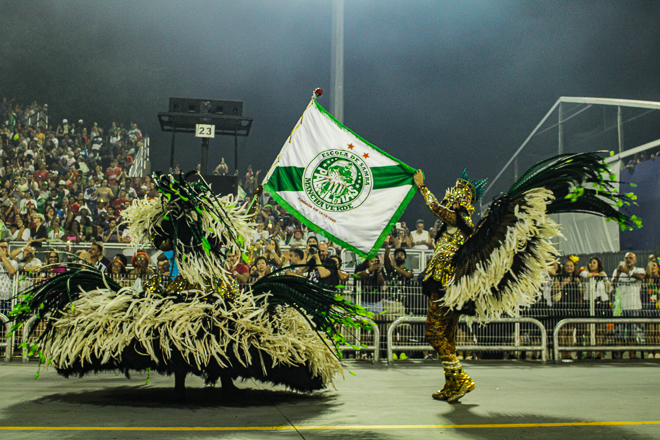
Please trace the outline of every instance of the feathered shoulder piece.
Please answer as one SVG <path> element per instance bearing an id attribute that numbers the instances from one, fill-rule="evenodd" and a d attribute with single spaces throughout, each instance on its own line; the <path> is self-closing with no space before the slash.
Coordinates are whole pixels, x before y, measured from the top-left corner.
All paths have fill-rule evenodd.
<path id="1" fill-rule="evenodd" d="M 145 199 L 136 201 L 124 211 L 132 241 L 137 246 L 151 244 L 160 249 L 172 248 L 178 266 L 180 275 L 189 282 L 205 286 L 214 279 L 228 281 L 226 272 L 223 268 L 227 252 L 243 252 L 251 234 L 250 217 L 245 214 L 245 207 L 238 205 L 238 200 L 232 195 L 217 197 L 201 176 L 196 176 L 199 181 L 191 181 L 191 177 L 198 172 L 194 171 L 183 175 L 177 175 L 154 173 L 153 177 L 161 196 L 155 199 Z"/>
<path id="2" fill-rule="evenodd" d="M 490 205 L 487 212 L 463 246 L 455 253 L 452 261 L 455 271 L 443 299 L 445 306 L 459 310 L 469 303 L 474 303 L 477 317 L 486 319 L 497 318 L 503 313 L 512 314 L 518 305 L 529 304 L 535 300 L 556 252 L 550 241 L 554 237 L 560 235 L 559 226 L 547 215 L 564 212 L 578 212 L 602 216 L 617 221 L 623 230 L 641 226 L 641 220 L 624 210 L 637 199 L 632 193 L 621 194 L 616 190 L 614 176 L 597 152 L 560 155 L 541 162 L 530 168 L 506 193 L 496 197 Z"/>

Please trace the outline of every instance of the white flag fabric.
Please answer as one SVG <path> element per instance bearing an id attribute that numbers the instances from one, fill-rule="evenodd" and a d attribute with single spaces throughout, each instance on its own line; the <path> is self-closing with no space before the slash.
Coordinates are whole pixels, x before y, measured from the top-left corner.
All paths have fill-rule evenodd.
<path id="1" fill-rule="evenodd" d="M 308 227 L 362 256 L 374 257 L 393 226 L 399 218 L 414 195 L 416 190 L 412 177 L 415 170 L 366 141 L 339 122 L 313 99 L 294 128 L 264 180 L 264 187 L 274 199 Z"/>

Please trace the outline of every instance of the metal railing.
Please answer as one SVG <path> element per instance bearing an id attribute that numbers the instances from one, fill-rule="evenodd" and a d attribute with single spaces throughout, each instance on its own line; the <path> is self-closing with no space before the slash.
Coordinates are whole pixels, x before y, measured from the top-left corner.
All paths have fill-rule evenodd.
<path id="1" fill-rule="evenodd" d="M 533 345 L 529 344 L 521 345 L 521 337 L 511 337 L 513 345 L 485 345 L 476 343 L 473 345 L 467 345 L 457 344 L 456 348 L 457 352 L 468 351 L 523 351 L 540 352 L 542 361 L 547 361 L 547 338 L 545 328 L 538 320 L 531 318 L 503 318 L 489 322 L 485 327 L 502 324 L 511 324 L 518 325 L 522 323 L 532 324 L 540 330 L 539 345 Z M 422 344 L 397 344 L 394 339 L 394 335 L 398 327 L 402 324 L 426 324 L 426 318 L 422 317 L 401 317 L 393 322 L 389 327 L 387 334 L 387 361 L 389 366 L 393 361 L 393 351 L 435 351 L 432 347 L 426 343 Z M 464 318 L 461 318 L 462 323 L 466 322 Z"/>
<path id="2" fill-rule="evenodd" d="M 559 321 L 553 329 L 553 336 L 554 358 L 555 362 L 561 362 L 559 351 L 572 352 L 578 352 L 587 351 L 591 352 L 618 351 L 660 351 L 660 345 L 625 345 L 625 340 L 634 338 L 619 337 L 618 339 L 623 339 L 624 344 L 618 345 L 560 345 L 560 334 L 562 329 L 568 325 L 573 324 L 593 324 L 597 325 L 610 324 L 620 325 L 631 324 L 653 324 L 660 325 L 660 318 L 627 318 L 617 317 L 615 318 L 569 318 Z"/>
<path id="3" fill-rule="evenodd" d="M 564 296 L 558 296 L 557 284 L 548 283 L 547 292 L 540 294 L 537 303 L 528 308 L 521 308 L 517 317 L 497 320 L 485 325 L 476 324 L 468 325 L 463 319 L 458 326 L 456 340 L 459 352 L 484 353 L 484 358 L 492 356 L 486 352 L 526 352 L 545 360 L 554 354 L 556 360 L 561 352 L 574 351 L 629 351 L 660 352 L 660 312 L 649 298 L 652 284 L 639 284 L 643 308 L 640 312 L 642 318 L 631 318 L 612 315 L 616 312 L 610 304 L 614 301 L 595 302 L 593 292 L 585 290 Z M 415 281 L 405 285 L 366 286 L 360 281 L 350 277 L 343 292 L 344 297 L 348 300 L 361 305 L 375 313 L 369 324 L 372 330 L 360 330 L 347 337 L 348 343 L 358 347 L 368 345 L 360 350 L 356 350 L 350 345 L 341 346 L 341 350 L 349 353 L 372 352 L 374 361 L 378 361 L 387 353 L 388 364 L 392 362 L 392 355 L 398 351 L 429 352 L 433 351 L 425 340 L 424 327 L 429 299 L 422 294 L 421 285 Z M 655 324 L 646 328 L 646 339 L 634 346 L 626 344 L 614 336 L 614 328 L 632 323 Z M 45 275 L 17 273 L 13 278 L 12 297 L 30 284 L 42 280 Z M 131 285 L 139 279 L 128 274 L 119 276 L 121 285 Z M 106 253 L 115 248 L 122 253 L 124 249 L 132 249 L 125 244 L 112 246 L 106 243 Z M 571 325 L 575 326 L 572 336 L 573 342 L 562 339 Z M 25 339 L 16 334 L 10 347 L 16 350 L 16 344 Z M 32 323 L 26 323 L 22 331 L 29 332 Z M 48 245 L 52 247 L 65 247 L 64 243 Z M 8 317 L 6 308 L 0 311 Z M 604 336 L 606 324 L 608 334 Z M 45 263 L 45 258 L 38 256 Z M 615 295 L 610 292 L 610 299 Z M 0 344 L 0 349 L 7 346 Z"/>
<path id="4" fill-rule="evenodd" d="M 40 129 L 43 128 L 47 128 L 49 121 L 48 114 L 43 110 L 34 113 L 30 115 L 28 115 L 24 122 L 29 126 L 33 126 Z"/>
<path id="5" fill-rule="evenodd" d="M 373 351 L 373 363 L 377 363 L 379 360 L 380 348 L 379 350 L 380 332 L 378 326 L 372 319 L 361 318 L 362 322 L 367 324 L 370 326 L 372 335 L 369 336 L 362 333 L 367 329 L 357 329 L 354 333 L 350 333 L 347 337 L 353 345 L 343 345 L 339 346 L 339 350 L 343 352 L 355 352 L 357 358 L 358 353 L 365 351 Z"/>
<path id="6" fill-rule="evenodd" d="M 12 354 L 13 356 L 14 335 L 4 338 L 6 342 L 0 342 L 0 347 L 5 347 L 5 360 L 6 362 L 10 361 Z M 5 335 L 7 335 L 11 328 L 11 324 L 9 320 L 5 315 L 0 313 L 0 321 L 4 327 L 5 331 Z"/>
<path id="7" fill-rule="evenodd" d="M 149 159 L 150 155 L 150 151 L 149 147 L 150 143 L 149 137 L 144 136 L 142 142 L 143 140 L 143 145 L 135 152 L 134 157 L 133 163 L 130 168 L 129 173 L 129 177 L 144 177 L 150 175 L 150 163 Z"/>

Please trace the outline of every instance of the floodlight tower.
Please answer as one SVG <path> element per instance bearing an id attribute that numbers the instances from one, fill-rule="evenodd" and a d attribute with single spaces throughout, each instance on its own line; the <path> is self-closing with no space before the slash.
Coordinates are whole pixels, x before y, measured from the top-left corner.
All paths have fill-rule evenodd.
<path id="1" fill-rule="evenodd" d="M 338 121 L 344 122 L 343 114 L 344 110 L 344 0 L 333 0 L 332 5 L 332 24 L 331 47 L 331 88 L 332 92 L 331 97 L 330 108 L 331 112 Z"/>
<path id="2" fill-rule="evenodd" d="M 232 187 L 235 188 L 238 174 L 238 143 L 237 138 L 241 136 L 248 137 L 253 119 L 252 117 L 243 116 L 243 101 L 214 100 L 185 98 L 169 98 L 169 112 L 161 112 L 157 113 L 162 132 L 172 132 L 170 162 L 170 169 L 174 169 L 174 158 L 176 133 L 193 133 L 202 140 L 201 149 L 200 173 L 208 180 L 208 161 L 209 139 L 214 138 L 216 134 L 233 136 L 235 157 Z M 215 177 L 210 180 L 219 180 Z M 218 185 L 225 185 L 223 182 Z"/>

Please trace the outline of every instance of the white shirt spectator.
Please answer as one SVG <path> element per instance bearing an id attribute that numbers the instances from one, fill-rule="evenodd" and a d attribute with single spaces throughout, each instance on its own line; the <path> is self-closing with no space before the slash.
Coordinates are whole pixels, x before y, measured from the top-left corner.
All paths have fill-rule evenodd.
<path id="1" fill-rule="evenodd" d="M 24 262 L 26 261 L 20 261 L 22 262 L 18 263 L 19 270 L 24 270 L 25 268 L 40 267 L 44 264 L 38 259 L 39 258 L 33 257 L 30 261 Z"/>
<path id="2" fill-rule="evenodd" d="M 92 139 L 92 144 L 91 149 L 96 151 L 100 150 L 103 144 L 103 142 L 102 137 L 98 136 L 97 136 Z M 114 144 L 116 143 L 116 139 L 113 143 L 111 139 L 111 143 Z"/>
<path id="3" fill-rule="evenodd" d="M 617 287 L 618 286 L 621 299 L 621 308 L 624 310 L 642 310 L 641 295 L 641 289 L 642 281 L 633 277 L 633 273 L 640 274 L 645 274 L 645 269 L 636 266 L 631 272 L 627 274 L 622 272 L 618 277 Z M 617 277 L 617 271 L 615 270 L 612 276 L 614 281 Z"/>
<path id="4" fill-rule="evenodd" d="M 28 242 L 31 236 L 30 229 L 26 227 L 23 232 L 22 237 L 18 237 L 20 230 L 17 229 L 13 234 L 12 232 L 12 239 L 15 241 L 23 241 Z"/>
<path id="5" fill-rule="evenodd" d="M 290 240 L 289 245 L 291 247 L 299 247 L 304 249 L 306 245 L 306 241 L 301 237 L 300 239 L 297 239 L 294 237 Z"/>
<path id="6" fill-rule="evenodd" d="M 590 296 L 593 295 L 593 300 L 599 300 L 602 302 L 609 302 L 608 288 L 609 286 L 609 281 L 606 276 L 602 277 L 596 276 L 588 277 L 589 272 L 585 270 L 580 273 L 580 277 L 583 278 L 583 285 L 585 286 L 583 299 L 586 301 L 590 301 Z"/>
<path id="7" fill-rule="evenodd" d="M 256 229 L 253 233 L 252 238 L 253 243 L 255 243 L 261 239 L 265 239 L 264 240 L 269 238 L 269 234 L 268 230 L 264 229 L 260 234 Z"/>
<path id="8" fill-rule="evenodd" d="M 9 300 L 12 295 L 12 277 L 8 273 L 4 265 L 4 263 L 0 262 L 0 300 Z M 18 271 L 18 264 L 14 259 L 9 259 L 10 264 Z"/>
<path id="9" fill-rule="evenodd" d="M 419 242 L 430 242 L 430 236 L 428 230 L 423 230 L 421 234 L 415 230 L 410 233 L 413 245 L 413 249 L 429 249 L 429 246 Z"/>

